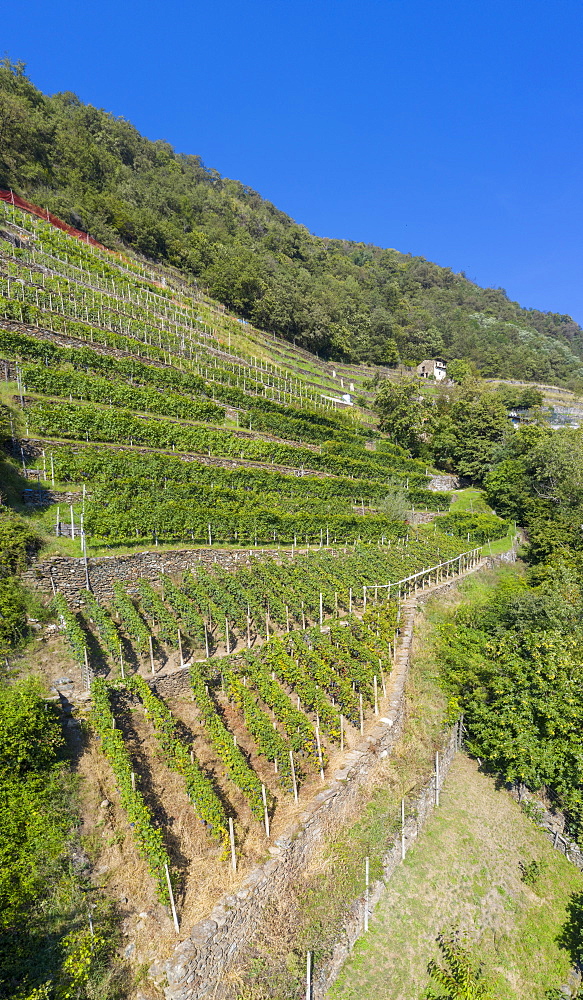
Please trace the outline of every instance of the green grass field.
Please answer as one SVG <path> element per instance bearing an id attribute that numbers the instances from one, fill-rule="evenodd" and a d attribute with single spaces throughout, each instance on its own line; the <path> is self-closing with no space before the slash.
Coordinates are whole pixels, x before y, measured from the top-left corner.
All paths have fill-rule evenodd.
<path id="1" fill-rule="evenodd" d="M 442 794 L 442 802 L 388 886 L 387 892 L 374 914 L 368 936 L 360 939 L 329 996 L 335 1000 L 419 1000 L 429 980 L 426 970 L 428 961 L 439 956 L 435 940 L 438 933 L 458 927 L 463 934 L 476 965 L 482 963 L 496 1000 L 544 1000 L 545 992 L 567 981 L 573 958 L 557 941 L 567 920 L 567 908 L 572 894 L 583 891 L 583 876 L 557 851 L 505 790 L 497 790 L 493 779 L 480 773 L 477 763 L 460 754 L 454 763 Z M 519 865 L 534 860 L 542 862 L 543 874 L 533 886 L 523 884 Z"/>

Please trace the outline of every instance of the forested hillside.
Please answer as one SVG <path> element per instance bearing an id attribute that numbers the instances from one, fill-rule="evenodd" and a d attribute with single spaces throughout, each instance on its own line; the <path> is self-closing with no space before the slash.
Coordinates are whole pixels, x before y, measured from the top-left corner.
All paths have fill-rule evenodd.
<path id="1" fill-rule="evenodd" d="M 516 546 L 516 523 L 525 530 L 524 562 L 495 575 L 476 572 L 478 598 L 454 597 L 431 634 L 432 659 L 411 682 L 403 747 L 385 762 L 396 771 L 384 801 L 367 782 L 357 827 L 346 827 L 327 855 L 293 876 L 298 894 L 280 892 L 285 933 L 262 901 L 283 952 L 250 932 L 251 961 L 238 951 L 225 995 L 237 1000 L 295 1000 L 304 993 L 307 950 L 318 974 L 367 871 L 376 877 L 402 807 L 402 794 L 429 778 L 444 726 L 464 712 L 469 747 L 494 774 L 548 794 L 563 809 L 568 835 L 583 840 L 581 665 L 583 653 L 583 431 L 551 428 L 548 397 L 536 386 L 495 386 L 479 376 L 548 380 L 583 388 L 583 331 L 568 317 L 530 312 L 444 268 L 391 250 L 317 238 L 246 188 L 68 94 L 46 97 L 14 65 L 0 65 L 0 182 L 116 251 L 64 232 L 33 207 L 0 200 L 0 856 L 0 1000 L 151 1000 L 160 997 L 159 961 L 197 938 L 196 926 L 232 919 L 217 901 L 253 897 L 243 886 L 298 841 L 292 822 L 327 797 L 327 782 L 352 795 L 354 755 L 379 752 L 378 726 L 390 727 L 405 673 L 417 590 L 451 584 Z M 411 363 L 439 353 L 448 359 L 446 385 L 352 362 Z"/>
<path id="2" fill-rule="evenodd" d="M 392 364 L 413 363 L 437 355 L 475 360 L 482 375 L 559 382 L 576 388 L 583 383 L 583 335 L 580 327 L 568 316 L 523 309 L 500 289 L 482 289 L 460 274 L 396 250 L 314 236 L 250 188 L 205 166 L 196 155 L 177 154 L 167 142 L 146 140 L 129 122 L 83 103 L 72 93 L 45 96 L 26 77 L 23 66 L 4 61 L 0 69 L 0 185 L 27 197 L 111 247 L 129 246 L 150 259 L 172 264 L 208 290 L 211 296 L 261 328 L 332 359 Z"/>

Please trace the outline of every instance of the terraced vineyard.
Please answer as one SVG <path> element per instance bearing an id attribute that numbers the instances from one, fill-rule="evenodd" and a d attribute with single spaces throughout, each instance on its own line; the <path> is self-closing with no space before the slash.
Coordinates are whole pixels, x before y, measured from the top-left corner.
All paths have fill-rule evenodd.
<path id="1" fill-rule="evenodd" d="M 402 523 L 382 507 L 385 496 L 396 488 L 407 491 L 411 508 L 446 509 L 449 497 L 426 490 L 427 470 L 360 420 L 360 411 L 337 412 L 325 393 L 316 394 L 308 381 L 229 345 L 235 320 L 171 274 L 161 285 L 159 274 L 142 262 L 97 249 L 3 203 L 5 236 L 0 247 L 0 351 L 14 406 L 13 428 L 29 470 L 37 470 L 49 508 L 52 488 L 84 493 L 83 530 L 88 547 L 165 543 L 263 545 L 297 545 L 395 539 L 406 533 Z M 46 524 L 54 523 L 53 512 L 46 515 Z"/>
<path id="2" fill-rule="evenodd" d="M 268 844 L 301 804 L 311 798 L 383 707 L 397 645 L 400 600 L 412 584 L 459 572 L 468 564 L 471 539 L 450 537 L 429 524 L 414 532 L 404 519 L 405 508 L 447 511 L 451 496 L 428 489 L 429 470 L 380 435 L 365 408 L 343 406 L 329 394 L 363 382 L 364 372 L 335 370 L 289 345 L 272 347 L 268 336 L 245 327 L 173 272 L 91 246 L 3 203 L 5 215 L 0 234 L 0 372 L 4 371 L 3 401 L 9 406 L 13 454 L 37 490 L 29 513 L 56 553 L 83 557 L 87 587 L 70 607 L 62 593 L 54 593 L 53 606 L 81 687 L 91 687 L 91 765 L 115 812 L 115 837 L 131 836 L 124 871 L 134 866 L 144 907 L 153 892 L 164 906 L 175 900 L 182 915 L 195 916 L 223 891 L 226 880 L 263 857 Z M 87 557 L 140 551 L 160 544 L 194 551 L 186 573 L 114 583 L 108 601 L 93 593 Z M 200 561 L 194 550 L 219 546 L 246 553 L 236 570 Z M 261 558 L 264 546 L 278 558 Z M 266 359 L 279 351 L 280 365 Z"/>
<path id="3" fill-rule="evenodd" d="M 462 571 L 475 555 L 459 555 L 460 546 L 447 536 L 433 535 L 432 539 L 414 539 L 400 546 L 373 547 L 362 545 L 341 560 L 330 552 L 314 553 L 281 563 L 259 559 L 231 574 L 219 568 L 186 573 L 180 583 L 162 579 L 158 588 L 141 579 L 133 596 L 119 584 L 108 608 L 86 591 L 82 613 L 70 612 L 59 594 L 55 599 L 65 635 L 79 665 L 87 661 L 87 650 L 91 650 L 93 722 L 101 747 L 115 774 L 122 806 L 163 901 L 168 899 L 167 877 L 181 894 L 188 871 L 171 862 L 170 830 L 160 830 L 136 784 L 136 774 L 148 783 L 151 761 L 132 757 L 124 740 L 135 730 L 136 712 L 144 716 L 141 725 L 151 728 L 164 762 L 183 780 L 183 791 L 208 834 L 209 859 L 218 857 L 214 844 L 223 845 L 216 866 L 226 868 L 230 816 L 234 851 L 242 864 L 252 861 L 271 829 L 304 793 L 310 796 L 327 774 L 329 764 L 358 739 L 384 699 L 396 651 L 400 598 L 413 587 L 413 579 L 399 586 L 398 580 L 416 575 L 418 587 Z M 182 696 L 165 696 L 166 667 L 179 651 Z"/>

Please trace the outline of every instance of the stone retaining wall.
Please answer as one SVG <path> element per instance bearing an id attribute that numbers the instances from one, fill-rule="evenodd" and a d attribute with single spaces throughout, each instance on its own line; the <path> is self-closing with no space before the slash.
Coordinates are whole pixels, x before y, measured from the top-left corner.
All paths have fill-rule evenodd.
<path id="1" fill-rule="evenodd" d="M 207 567 L 218 564 L 228 570 L 233 570 L 242 564 L 249 565 L 255 557 L 291 558 L 291 550 L 268 549 L 248 550 L 235 549 L 229 550 L 205 548 L 200 549 L 149 551 L 126 555 L 89 558 L 87 562 L 87 571 L 91 589 L 98 600 L 109 601 L 113 596 L 113 585 L 115 581 L 124 583 L 131 594 L 138 594 L 137 581 L 141 578 L 157 581 L 164 574 L 171 576 L 180 576 L 186 571 L 202 564 Z M 21 575 L 24 583 L 49 595 L 53 593 L 53 586 L 63 594 L 72 606 L 80 606 L 79 591 L 86 588 L 87 582 L 84 558 L 54 557 L 33 564 Z"/>
<path id="2" fill-rule="evenodd" d="M 446 492 L 458 489 L 460 485 L 458 477 L 453 475 L 445 474 L 432 476 L 428 484 L 428 489 L 438 492 Z"/>

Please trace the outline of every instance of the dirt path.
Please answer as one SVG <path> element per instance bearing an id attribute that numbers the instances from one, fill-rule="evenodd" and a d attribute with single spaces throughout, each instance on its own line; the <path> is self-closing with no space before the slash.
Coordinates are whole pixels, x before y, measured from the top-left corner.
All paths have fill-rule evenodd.
<path id="1" fill-rule="evenodd" d="M 374 914 L 368 936 L 360 939 L 328 997 L 338 1000 L 418 1000 L 428 982 L 427 962 L 438 955 L 434 938 L 441 932 L 457 926 L 465 935 L 477 963 L 482 962 L 489 978 L 495 983 L 495 1000 L 543 1000 L 546 991 L 567 981 L 571 958 L 555 941 L 567 917 L 566 907 L 571 893 L 583 890 L 583 877 L 556 851 L 505 790 L 496 790 L 494 780 L 480 773 L 477 764 L 461 754 L 454 763 L 442 794 L 442 803 L 390 882 L 385 895 Z M 528 887 L 521 880 L 520 863 L 535 860 L 544 861 L 544 873 L 534 886 Z"/>

